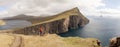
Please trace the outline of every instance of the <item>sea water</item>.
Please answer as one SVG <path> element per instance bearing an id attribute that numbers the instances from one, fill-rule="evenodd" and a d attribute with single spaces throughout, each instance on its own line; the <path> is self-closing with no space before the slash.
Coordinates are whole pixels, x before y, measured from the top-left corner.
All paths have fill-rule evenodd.
<path id="1" fill-rule="evenodd" d="M 100 40 L 103 47 L 104 46 L 108 46 L 109 44 L 110 39 L 117 36 L 120 36 L 120 19 L 105 17 L 88 17 L 88 18 L 90 21 L 90 23 L 89 23 L 85 26 L 81 28 L 81 27 L 77 29 L 71 30 L 68 31 L 68 32 L 60 34 L 59 35 L 63 37 L 72 37 L 70 36 L 75 37 L 76 36 L 86 38 L 96 38 Z"/>

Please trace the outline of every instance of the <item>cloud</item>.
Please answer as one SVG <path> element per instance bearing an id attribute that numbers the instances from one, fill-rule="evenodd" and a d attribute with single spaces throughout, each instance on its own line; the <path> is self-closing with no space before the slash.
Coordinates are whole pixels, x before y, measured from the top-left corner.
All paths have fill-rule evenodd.
<path id="1" fill-rule="evenodd" d="M 9 0 L 11 1 L 7 0 L 1 0 L 0 2 L 4 2 L 5 3 L 0 3 L 0 6 L 9 6 L 9 8 L 3 12 L 0 13 L 0 17 L 9 17 L 21 14 L 34 15 L 45 15 L 46 14 L 47 15 L 54 14 L 64 11 L 73 7 L 74 5 L 73 6 L 72 1 L 66 0 Z"/>
<path id="2" fill-rule="evenodd" d="M 107 8 L 103 8 L 105 9 L 101 9 L 99 10 L 101 15 L 108 16 L 114 18 L 120 18 L 120 9 L 115 9 Z"/>
<path id="3" fill-rule="evenodd" d="M 120 10 L 118 9 L 116 9 L 107 8 L 103 9 L 98 10 L 103 14 L 120 14 Z"/>
<path id="4" fill-rule="evenodd" d="M 80 6 L 88 8 L 95 8 L 101 6 L 105 6 L 105 4 L 101 2 L 103 1 L 101 0 L 78 0 L 80 1 L 76 0 L 76 5 L 79 6 Z"/>
<path id="5" fill-rule="evenodd" d="M 105 5 L 102 1 L 104 0 L 81 0 L 77 2 L 76 0 L 77 3 L 76 4 L 80 9 L 84 15 L 91 15 L 94 16 L 92 15 L 97 16 L 99 14 L 98 7 L 106 6 Z"/>
<path id="6" fill-rule="evenodd" d="M 104 9 L 97 9 L 100 7 L 106 6 L 106 4 L 102 2 L 104 0 L 0 0 L 0 2 L 3 2 L 1 3 L 0 4 L 0 6 L 7 6 L 8 10 L 7 8 L 6 10 L 1 12 L 0 10 L 0 18 L 7 17 L 9 17 L 21 14 L 31 15 L 38 16 L 53 15 L 72 8 L 74 7 L 78 7 L 83 14 L 86 15 L 90 15 L 94 16 L 92 15 L 96 16 L 102 14 L 100 13 L 105 14 L 109 13 L 107 14 L 111 13 L 113 14 L 114 13 L 118 13 L 119 11 L 112 9 L 106 9 L 108 8 Z M 108 10 L 110 11 L 107 11 Z M 115 12 L 112 12 L 113 11 Z"/>
<path id="7" fill-rule="evenodd" d="M 77 5 L 78 6 L 80 6 L 78 7 L 82 10 L 81 11 L 83 14 L 89 16 L 87 15 L 92 16 L 101 16 L 102 15 L 106 17 L 119 18 L 120 18 L 120 6 L 119 6 L 116 8 L 108 8 L 105 3 L 102 2 L 105 0 L 82 0 L 76 3 Z M 79 4 L 80 5 L 78 5 L 78 4 Z"/>

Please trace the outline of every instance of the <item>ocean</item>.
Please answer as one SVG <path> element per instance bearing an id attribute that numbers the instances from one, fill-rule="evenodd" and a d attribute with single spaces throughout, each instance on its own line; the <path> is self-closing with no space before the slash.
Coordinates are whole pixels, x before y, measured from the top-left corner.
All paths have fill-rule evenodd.
<path id="1" fill-rule="evenodd" d="M 119 19 L 115 18 L 103 17 L 94 16 L 89 17 L 87 18 L 90 20 L 90 24 L 89 22 L 86 26 L 82 27 L 77 28 L 79 29 L 72 29 L 65 33 L 59 34 L 60 36 L 65 37 L 75 37 L 78 36 L 76 37 L 90 38 L 96 38 L 100 40 L 103 47 L 104 46 L 108 46 L 111 38 L 115 37 L 120 36 L 120 19 L 118 18 Z"/>

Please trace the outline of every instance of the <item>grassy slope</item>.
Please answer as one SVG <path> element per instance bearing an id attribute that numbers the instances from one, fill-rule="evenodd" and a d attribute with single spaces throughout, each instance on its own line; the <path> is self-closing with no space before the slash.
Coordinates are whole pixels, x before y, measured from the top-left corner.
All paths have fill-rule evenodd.
<path id="1" fill-rule="evenodd" d="M 97 46 L 96 41 L 96 39 L 89 38 L 85 38 L 71 37 L 66 38 L 60 37 L 54 34 L 43 36 L 27 36 L 23 35 L 11 34 L 0 34 L 0 43 L 1 41 L 0 46 L 3 47 L 9 47 L 13 46 L 17 45 L 15 46 L 19 45 L 23 47 L 98 47 L 100 46 Z M 19 39 L 20 36 L 21 39 Z M 17 42 L 19 43 L 16 43 Z M 13 45 L 14 44 L 16 45 Z"/>
<path id="2" fill-rule="evenodd" d="M 91 38 L 85 38 L 73 37 L 69 37 L 64 39 L 63 39 L 67 45 L 70 45 L 70 47 L 101 47 L 97 45 L 96 40 L 97 39 Z"/>

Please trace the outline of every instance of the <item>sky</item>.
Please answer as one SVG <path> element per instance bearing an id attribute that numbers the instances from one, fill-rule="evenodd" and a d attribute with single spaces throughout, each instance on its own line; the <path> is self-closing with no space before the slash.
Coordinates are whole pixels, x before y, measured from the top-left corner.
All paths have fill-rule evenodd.
<path id="1" fill-rule="evenodd" d="M 0 0 L 0 18 L 10 17 L 22 14 L 36 16 L 43 16 L 54 15 L 58 13 L 62 12 L 66 10 L 68 10 L 75 7 L 78 7 L 82 14 L 83 12 L 83 15 L 88 16 L 99 16 L 101 15 L 109 17 L 113 17 L 117 18 L 119 17 L 120 19 L 120 6 L 119 4 L 120 0 Z"/>

